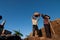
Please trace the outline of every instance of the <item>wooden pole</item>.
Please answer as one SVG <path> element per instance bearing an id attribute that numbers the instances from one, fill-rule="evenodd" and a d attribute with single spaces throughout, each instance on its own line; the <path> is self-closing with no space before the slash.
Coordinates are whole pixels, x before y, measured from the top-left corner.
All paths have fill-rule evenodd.
<path id="1" fill-rule="evenodd" d="M 54 35 L 54 38 L 56 38 L 56 35 L 54 30 L 51 24 L 50 20 L 49 19 L 50 27 L 51 28 Z"/>

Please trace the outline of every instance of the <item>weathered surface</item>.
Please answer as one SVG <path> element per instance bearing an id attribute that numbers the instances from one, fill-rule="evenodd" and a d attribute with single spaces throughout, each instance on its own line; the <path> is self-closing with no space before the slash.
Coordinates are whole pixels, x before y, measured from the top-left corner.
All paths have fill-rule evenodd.
<path id="1" fill-rule="evenodd" d="M 60 19 L 56 19 L 57 20 L 51 21 L 51 26 L 52 28 L 51 29 L 52 38 L 48 38 L 46 37 L 45 30 L 44 28 L 41 29 L 42 32 L 42 37 L 36 37 L 36 36 L 34 37 L 32 35 L 33 32 L 29 35 L 29 37 L 26 38 L 25 40 L 60 40 Z M 54 30 L 52 31 L 52 29 Z M 53 32 L 54 31 L 54 32 Z"/>

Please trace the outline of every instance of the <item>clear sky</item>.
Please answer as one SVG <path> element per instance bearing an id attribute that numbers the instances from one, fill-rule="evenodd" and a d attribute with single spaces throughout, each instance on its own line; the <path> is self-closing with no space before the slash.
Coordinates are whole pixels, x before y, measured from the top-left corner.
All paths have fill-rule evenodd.
<path id="1" fill-rule="evenodd" d="M 13 32 L 14 34 L 13 30 L 18 30 L 18 32 L 20 28 L 20 32 L 24 35 L 23 37 L 25 37 L 27 35 L 31 34 L 29 33 L 32 32 L 32 26 L 31 17 L 33 14 L 33 13 L 37 11 L 44 14 L 48 14 L 51 18 L 51 20 L 54 20 L 56 18 L 60 18 L 60 10 L 59 12 L 60 8 L 60 0 L 0 0 L 0 15 L 4 16 L 3 17 L 2 21 L 3 20 L 6 20 L 6 23 L 4 27 L 6 28 L 4 29 L 6 29 Z M 41 17 L 40 19 L 38 27 L 39 25 L 39 29 L 42 28 L 43 24 L 43 21 Z M 0 22 L 1 22 L 1 21 L 0 20 Z"/>

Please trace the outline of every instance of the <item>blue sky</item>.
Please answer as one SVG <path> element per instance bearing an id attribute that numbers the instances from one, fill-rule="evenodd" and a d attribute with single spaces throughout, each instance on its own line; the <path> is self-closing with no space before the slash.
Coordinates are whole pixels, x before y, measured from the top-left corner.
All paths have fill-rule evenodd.
<path id="1" fill-rule="evenodd" d="M 13 32 L 14 34 L 13 30 L 18 30 L 18 32 L 20 28 L 20 32 L 25 35 L 23 37 L 23 38 L 27 35 L 31 34 L 29 33 L 32 32 L 32 27 L 31 16 L 35 13 L 33 12 L 37 12 L 36 11 L 44 14 L 48 14 L 51 18 L 51 20 L 53 20 L 57 18 L 60 18 L 60 10 L 59 12 L 60 8 L 60 0 L 0 0 L 0 15 L 4 16 L 3 17 L 2 21 L 3 20 L 6 20 L 6 23 L 4 27 L 6 28 L 4 29 L 6 29 Z M 39 23 L 38 27 L 39 25 L 39 29 L 42 28 L 43 24 L 43 22 L 42 18 L 40 18 Z M 1 21 L 0 20 L 0 22 L 1 22 Z"/>

